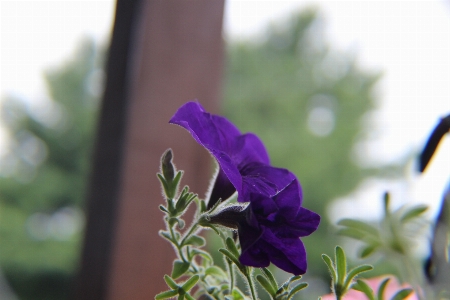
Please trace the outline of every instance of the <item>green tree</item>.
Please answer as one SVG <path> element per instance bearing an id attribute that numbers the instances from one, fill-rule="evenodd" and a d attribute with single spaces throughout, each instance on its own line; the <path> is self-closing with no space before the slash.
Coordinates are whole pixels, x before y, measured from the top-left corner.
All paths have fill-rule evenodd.
<path id="1" fill-rule="evenodd" d="M 334 198 L 345 195 L 354 189 L 367 174 L 358 164 L 354 157 L 354 144 L 364 137 L 363 116 L 375 106 L 372 90 L 380 75 L 358 67 L 355 56 L 350 53 L 343 53 L 330 47 L 324 37 L 323 22 L 315 10 L 310 9 L 292 17 L 284 23 L 269 28 L 264 40 L 233 43 L 229 44 L 224 103 L 224 112 L 243 132 L 252 131 L 259 135 L 267 146 L 273 165 L 290 169 L 298 176 L 303 188 L 304 206 L 319 213 L 322 219 L 318 232 L 305 239 L 309 262 L 308 275 L 326 275 L 327 271 L 321 259 L 321 253 L 328 253 L 338 242 L 330 230 L 330 225 L 326 215 L 327 204 Z"/>
<path id="2" fill-rule="evenodd" d="M 83 203 L 88 172 L 93 133 L 98 101 L 102 86 L 101 71 L 103 53 L 93 41 L 85 40 L 72 58 L 56 68 L 48 70 L 45 74 L 49 99 L 38 105 L 13 97 L 3 98 L 2 119 L 10 136 L 9 151 L 1 161 L 0 194 L 0 254 L 0 264 L 7 278 L 22 299 L 62 299 L 67 295 L 70 278 L 75 270 L 81 239 L 81 231 L 73 227 L 80 228 L 82 219 L 81 207 Z"/>

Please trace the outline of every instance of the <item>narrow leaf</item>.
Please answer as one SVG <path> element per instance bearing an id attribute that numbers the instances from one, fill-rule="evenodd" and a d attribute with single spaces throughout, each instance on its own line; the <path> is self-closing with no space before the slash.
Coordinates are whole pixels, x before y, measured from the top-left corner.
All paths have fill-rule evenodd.
<path id="1" fill-rule="evenodd" d="M 353 228 L 360 231 L 364 232 L 367 234 L 374 235 L 372 236 L 378 237 L 379 235 L 377 228 L 374 227 L 362 221 L 351 219 L 342 219 L 336 224 L 343 226 L 345 226 L 349 228 Z"/>
<path id="2" fill-rule="evenodd" d="M 195 298 L 194 298 L 190 295 L 186 293 L 185 295 L 186 299 L 191 300 L 195 300 Z"/>
<path id="3" fill-rule="evenodd" d="M 296 286 L 290 291 L 288 296 L 288 300 L 292 298 L 296 293 L 303 289 L 307 287 L 309 285 L 306 283 L 301 283 Z"/>
<path id="4" fill-rule="evenodd" d="M 338 246 L 336 246 L 335 251 L 335 262 L 338 280 L 337 278 L 337 284 L 341 286 L 345 285 L 344 284 L 344 281 L 346 277 L 347 271 L 347 264 L 345 254 L 342 248 Z M 346 291 L 341 291 L 344 292 Z"/>
<path id="5" fill-rule="evenodd" d="M 403 223 L 407 222 L 417 217 L 422 214 L 426 211 L 428 210 L 428 206 L 424 205 L 419 205 L 410 209 L 404 213 L 400 220 Z"/>
<path id="6" fill-rule="evenodd" d="M 169 211 L 162 205 L 160 205 L 159 208 L 160 210 L 168 214 L 169 214 Z"/>
<path id="7" fill-rule="evenodd" d="M 184 245 L 191 245 L 198 246 L 200 247 L 205 245 L 206 243 L 205 239 L 199 236 L 193 235 L 192 234 L 184 243 Z"/>
<path id="8" fill-rule="evenodd" d="M 245 298 L 245 294 L 236 287 L 235 287 L 232 292 L 232 294 L 233 300 L 244 300 Z"/>
<path id="9" fill-rule="evenodd" d="M 174 263 L 172 272 L 171 276 L 173 279 L 177 279 L 178 278 L 185 273 L 186 273 L 190 266 L 190 263 L 181 261 L 179 260 L 175 260 Z"/>
<path id="10" fill-rule="evenodd" d="M 402 300 L 406 298 L 412 293 L 413 293 L 413 289 L 407 288 L 405 289 L 403 289 L 395 294 L 391 300 Z"/>
<path id="11" fill-rule="evenodd" d="M 301 279 L 302 277 L 302 275 L 295 275 L 297 276 L 293 276 L 288 280 L 290 284 L 291 283 Z"/>
<path id="12" fill-rule="evenodd" d="M 271 272 L 268 268 L 263 267 L 261 270 L 265 276 L 269 281 L 272 287 L 276 290 L 278 289 L 278 284 L 275 278 Z"/>
<path id="13" fill-rule="evenodd" d="M 226 280 L 228 277 L 226 273 L 220 268 L 216 266 L 210 266 L 212 267 L 208 267 L 205 271 L 205 276 L 209 275 L 215 278 L 222 280 Z"/>
<path id="14" fill-rule="evenodd" d="M 177 171 L 177 173 L 174 178 L 172 182 L 172 186 L 173 186 L 175 191 L 177 190 L 179 183 L 183 175 L 183 171 Z"/>
<path id="15" fill-rule="evenodd" d="M 260 284 L 267 292 L 268 294 L 272 296 L 272 297 L 276 295 L 277 290 L 274 288 L 266 277 L 262 275 L 257 275 L 256 278 L 257 280 Z"/>
<path id="16" fill-rule="evenodd" d="M 195 275 L 190 278 L 182 285 L 182 289 L 186 292 L 187 292 L 192 288 L 193 288 L 199 279 L 199 275 Z"/>
<path id="17" fill-rule="evenodd" d="M 227 249 L 236 257 L 240 257 L 238 256 L 240 255 L 235 243 L 231 237 L 227 237 L 226 242 Z"/>
<path id="18" fill-rule="evenodd" d="M 373 270 L 373 267 L 369 265 L 363 265 L 356 267 L 349 271 L 345 280 L 344 287 L 346 291 L 349 287 L 353 279 L 358 275 L 363 272 L 367 272 L 368 271 Z"/>
<path id="19" fill-rule="evenodd" d="M 358 291 L 362 292 L 367 296 L 369 300 L 376 300 L 375 295 L 373 291 L 368 284 L 361 280 L 357 280 L 357 283 L 352 286 L 352 288 Z"/>
<path id="20" fill-rule="evenodd" d="M 378 300 L 382 300 L 384 299 L 383 296 L 385 289 L 390 279 L 391 278 L 386 278 L 386 279 L 381 282 L 383 283 L 381 283 L 377 293 L 377 298 Z"/>
<path id="21" fill-rule="evenodd" d="M 164 279 L 168 286 L 173 289 L 177 289 L 179 287 L 175 281 L 169 276 L 168 275 L 164 275 Z"/>
<path id="22" fill-rule="evenodd" d="M 171 194 L 170 188 L 167 182 L 162 175 L 163 174 L 157 173 L 157 175 L 163 187 L 165 194 L 167 198 L 172 198 L 169 196 L 173 196 Z"/>
<path id="23" fill-rule="evenodd" d="M 218 250 L 220 252 L 226 256 L 228 258 L 234 263 L 238 266 L 238 267 L 240 270 L 242 266 L 237 257 L 234 256 L 229 250 L 222 248 Z"/>
<path id="24" fill-rule="evenodd" d="M 371 244 L 364 248 L 363 248 L 360 254 L 361 259 L 362 258 L 365 258 L 371 255 L 379 246 L 379 244 Z"/>
<path id="25" fill-rule="evenodd" d="M 156 300 L 163 299 L 171 298 L 177 295 L 178 294 L 178 290 L 169 290 L 171 291 L 167 291 L 157 294 L 155 297 Z"/>
<path id="26" fill-rule="evenodd" d="M 208 261 L 213 262 L 213 259 L 209 253 L 205 251 L 198 249 L 193 249 L 191 250 L 189 258 L 192 259 L 195 255 L 199 255 L 201 256 L 207 260 L 210 260 Z"/>
<path id="27" fill-rule="evenodd" d="M 376 242 L 380 241 L 379 240 L 378 238 L 372 235 L 368 235 L 368 234 L 362 231 L 358 230 L 354 228 L 346 227 L 348 228 L 342 228 L 337 231 L 337 234 L 349 237 L 355 239 L 363 241 Z"/>
<path id="28" fill-rule="evenodd" d="M 326 264 L 332 277 L 332 282 L 335 283 L 336 283 L 337 279 L 337 276 L 336 271 L 334 267 L 334 265 L 331 259 L 328 255 L 324 254 L 322 254 L 322 258 Z"/>
<path id="29" fill-rule="evenodd" d="M 172 242 L 173 244 L 174 242 L 169 232 L 160 230 L 159 233 L 159 235 Z"/>

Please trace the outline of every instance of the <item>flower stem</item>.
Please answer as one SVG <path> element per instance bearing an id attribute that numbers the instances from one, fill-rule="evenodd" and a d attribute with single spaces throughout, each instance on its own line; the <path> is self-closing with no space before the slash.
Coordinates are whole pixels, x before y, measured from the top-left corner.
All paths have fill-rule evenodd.
<path id="1" fill-rule="evenodd" d="M 245 275 L 248 282 L 250 288 L 251 294 L 253 300 L 258 300 L 255 289 L 252 276 L 251 275 L 252 271 L 251 267 L 247 267 L 248 269 L 248 270 Z"/>
<path id="2" fill-rule="evenodd" d="M 231 261 L 227 260 L 226 260 L 227 262 L 230 275 L 230 286 L 229 291 L 231 296 L 232 295 L 234 287 L 234 273 L 232 267 L 233 269 L 233 263 Z"/>

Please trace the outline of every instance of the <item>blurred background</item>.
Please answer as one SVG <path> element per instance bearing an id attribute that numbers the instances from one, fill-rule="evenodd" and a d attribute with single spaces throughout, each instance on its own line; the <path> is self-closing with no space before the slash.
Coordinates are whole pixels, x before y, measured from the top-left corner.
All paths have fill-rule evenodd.
<path id="1" fill-rule="evenodd" d="M 244 132 L 255 132 L 266 144 L 274 165 L 291 169 L 299 178 L 304 191 L 304 206 L 321 214 L 323 218 L 319 231 L 305 240 L 309 258 L 308 279 L 312 286 L 311 293 L 326 292 L 327 283 L 321 283 L 326 270 L 321 260 L 320 253 L 331 254 L 335 244 L 347 242 L 336 236 L 334 224 L 342 217 L 355 217 L 376 220 L 382 214 L 382 195 L 387 190 L 391 192 L 394 208 L 406 203 L 425 203 L 431 207 L 428 217 L 433 218 L 449 179 L 450 161 L 450 141 L 444 140 L 427 172 L 420 177 L 416 170 L 415 160 L 429 133 L 440 118 L 450 112 L 450 3 L 446 1 L 242 1 L 232 0 L 225 3 L 224 35 L 226 54 L 221 111 Z M 83 209 L 97 114 L 103 89 L 104 77 L 103 68 L 111 31 L 115 2 L 109 1 L 41 2 L 1 1 L 1 78 L 0 185 L 0 299 L 66 299 L 79 260 L 85 217 Z M 427 247 L 416 250 L 419 261 L 426 255 Z"/>

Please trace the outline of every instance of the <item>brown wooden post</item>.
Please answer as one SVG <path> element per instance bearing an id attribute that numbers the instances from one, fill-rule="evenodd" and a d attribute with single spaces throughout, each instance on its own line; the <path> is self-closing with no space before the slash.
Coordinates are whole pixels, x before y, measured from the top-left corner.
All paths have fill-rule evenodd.
<path id="1" fill-rule="evenodd" d="M 135 17 L 138 21 L 131 39 L 132 46 L 127 61 L 128 66 L 125 81 L 129 88 L 122 101 L 127 102 L 125 121 L 123 125 L 123 148 L 118 147 L 120 166 L 116 171 L 106 167 L 108 161 L 98 156 L 103 144 L 97 144 L 96 161 L 103 161 L 94 165 L 94 179 L 106 172 L 118 172 L 116 181 L 104 182 L 97 180 L 98 186 L 92 186 L 90 193 L 90 207 L 95 206 L 97 211 L 106 205 L 116 206 L 111 212 L 108 230 L 113 229 L 108 246 L 100 246 L 104 251 L 105 272 L 97 273 L 101 278 L 92 278 L 102 286 L 101 291 L 94 296 L 88 291 L 97 291 L 89 281 L 89 271 L 95 268 L 95 259 L 89 259 L 89 249 L 95 253 L 95 244 L 104 244 L 101 240 L 93 241 L 93 236 L 100 238 L 98 229 L 96 234 L 87 234 L 77 299 L 153 299 L 155 294 L 167 288 L 163 280 L 163 275 L 171 272 L 172 262 L 175 256 L 172 247 L 158 236 L 158 231 L 163 228 L 162 215 L 158 208 L 163 201 L 156 173 L 159 169 L 159 158 L 168 147 L 173 148 L 175 165 L 186 172 L 182 184 L 188 184 L 193 192 L 204 195 L 211 172 L 211 160 L 207 152 L 196 143 L 186 131 L 175 125 L 169 125 L 168 121 L 178 107 L 189 100 L 198 99 L 209 111 L 217 111 L 222 74 L 223 56 L 222 26 L 224 2 L 207 0 L 147 0 L 140 6 L 135 6 Z M 97 226 L 96 215 L 89 213 L 87 233 Z M 118 193 L 103 193 L 116 199 L 104 199 L 95 191 L 114 189 Z M 101 123 L 115 122 L 102 118 Z M 91 284 L 91 290 L 83 288 Z M 122 143 L 119 134 L 117 143 Z"/>

